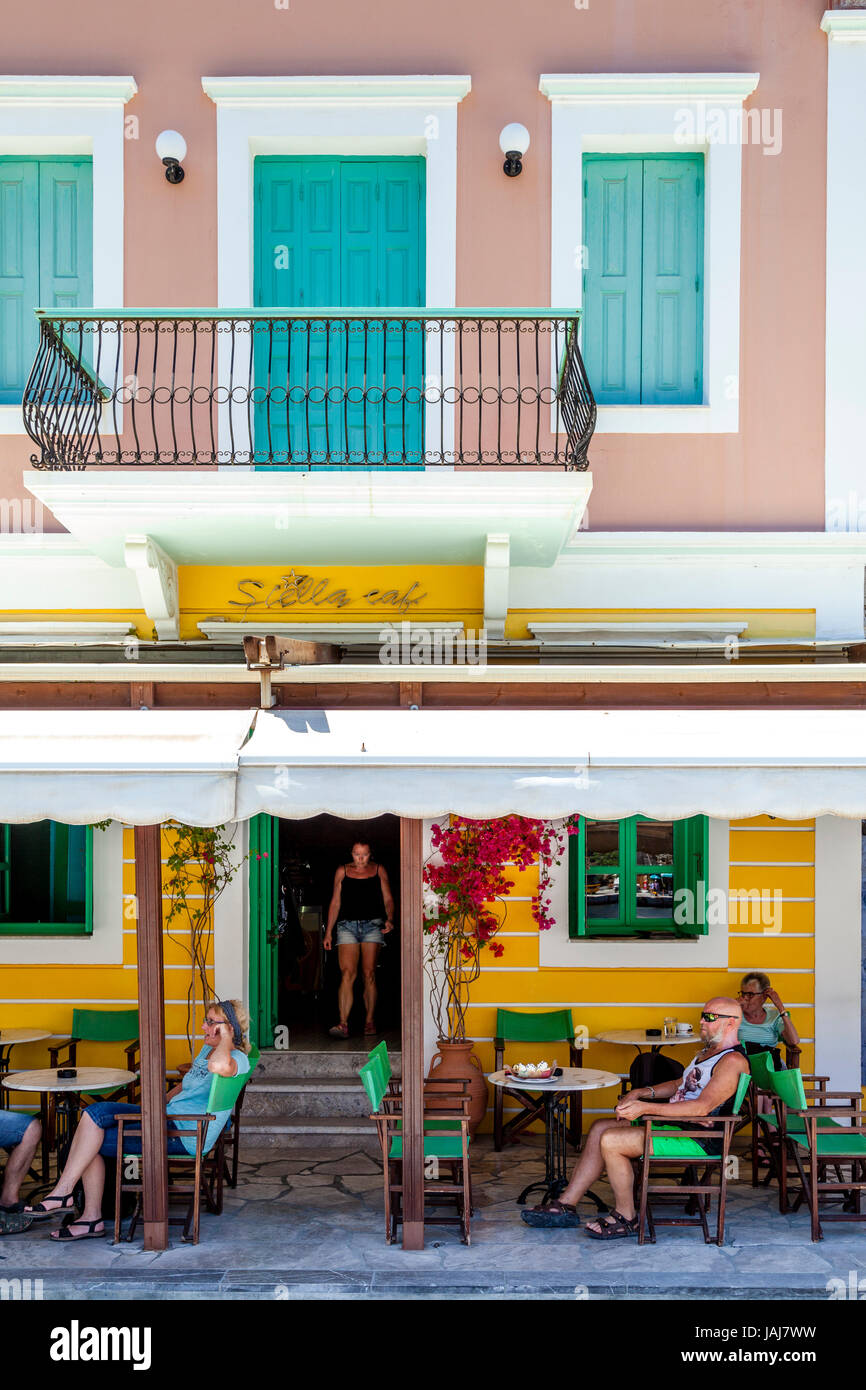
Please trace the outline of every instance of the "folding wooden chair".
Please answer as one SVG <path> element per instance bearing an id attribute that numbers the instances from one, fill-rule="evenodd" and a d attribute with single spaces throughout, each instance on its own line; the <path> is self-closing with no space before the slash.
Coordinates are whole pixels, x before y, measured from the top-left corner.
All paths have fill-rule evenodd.
<path id="1" fill-rule="evenodd" d="M 448 1111 L 425 1111 L 423 1118 L 424 1202 L 435 1209 L 442 1205 L 454 1206 L 457 1212 L 452 1216 L 424 1214 L 425 1225 L 459 1225 L 463 1244 L 470 1245 L 470 1220 L 472 1205 L 469 1154 L 469 1096 Z M 393 1244 L 402 1218 L 403 1111 L 401 1098 L 387 1095 L 387 1083 L 383 1082 L 379 1059 L 373 1059 L 360 1068 L 360 1077 L 373 1107 L 372 1119 L 376 1122 L 382 1147 L 386 1241 Z M 441 1179 L 441 1167 L 449 1168 L 450 1178 Z"/>
<path id="2" fill-rule="evenodd" d="M 866 1222 L 861 1195 L 866 1188 L 866 1119 L 861 1092 L 807 1091 L 799 1069 L 770 1073 L 769 1079 L 776 1101 L 780 1151 L 780 1211 L 798 1210 L 804 1200 L 810 1208 L 812 1241 L 823 1239 L 822 1222 Z M 789 1201 L 788 1159 L 793 1161 L 799 1181 L 793 1201 Z M 827 1200 L 822 1207 L 822 1197 L 843 1209 L 838 1211 L 829 1210 Z M 828 1170 L 832 1170 L 835 1181 L 828 1181 Z M 834 1106 L 833 1101 L 846 1102 Z"/>
<path id="3" fill-rule="evenodd" d="M 535 1013 L 498 1009 L 494 1042 L 494 1071 L 503 1069 L 506 1043 L 517 1042 L 539 1044 L 548 1048 L 556 1043 L 568 1045 L 570 1067 L 580 1067 L 583 1050 L 576 1045 L 572 1015 L 569 1009 Z M 544 1123 L 544 1097 L 526 1091 L 496 1086 L 494 1100 L 494 1147 L 497 1152 L 502 1150 L 504 1138 L 515 1143 L 518 1135 L 536 1121 Z M 573 1146 L 579 1149 L 582 1141 L 582 1092 L 571 1092 L 569 1104 L 568 1137 Z M 523 1112 L 503 1124 L 505 1096 L 517 1101 Z"/>
<path id="4" fill-rule="evenodd" d="M 637 1122 L 645 1125 L 644 1152 L 638 1160 L 639 1210 L 639 1243 L 655 1243 L 655 1227 L 666 1225 L 700 1226 L 706 1243 L 723 1244 L 730 1144 L 750 1082 L 749 1072 L 740 1075 L 731 1115 L 712 1117 L 712 1128 L 685 1121 L 675 1126 L 666 1125 L 656 1117 L 645 1117 Z M 688 1197 L 685 1215 L 660 1219 L 654 1214 L 652 1205 L 661 1195 L 667 1205 L 674 1205 L 673 1198 Z M 658 1169 L 680 1169 L 680 1181 L 649 1185 L 652 1171 Z M 718 1156 L 708 1155 L 698 1141 L 698 1137 L 722 1139 L 722 1152 Z M 718 1203 L 715 1235 L 711 1235 L 707 1219 L 712 1200 L 717 1195 Z M 697 1214 L 689 1214 L 689 1208 L 695 1209 Z M 713 1184 L 717 1176 L 718 1188 Z"/>

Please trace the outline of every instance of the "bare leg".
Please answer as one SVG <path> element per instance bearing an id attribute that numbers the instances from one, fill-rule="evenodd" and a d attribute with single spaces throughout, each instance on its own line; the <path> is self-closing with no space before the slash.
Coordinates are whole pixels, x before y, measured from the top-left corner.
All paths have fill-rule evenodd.
<path id="1" fill-rule="evenodd" d="M 81 1117 L 71 1144 L 67 1162 L 52 1191 L 41 1202 L 46 1206 L 55 1201 L 59 1204 L 59 1199 L 72 1193 L 76 1185 L 98 1155 L 104 1138 L 104 1131 L 85 1112 Z"/>
<path id="2" fill-rule="evenodd" d="M 341 979 L 338 998 L 340 1025 L 347 1026 L 354 999 L 354 987 L 357 974 L 360 951 L 359 945 L 339 945 L 338 950 L 338 957 L 341 974 Z"/>
<path id="3" fill-rule="evenodd" d="M 70 1224 L 68 1229 L 73 1237 L 88 1234 L 83 1223 L 99 1223 L 104 1230 L 102 1219 L 102 1203 L 105 1181 L 105 1164 L 101 1154 L 97 1154 L 91 1161 L 82 1174 L 84 1193 L 84 1207 L 79 1220 Z"/>
<path id="4" fill-rule="evenodd" d="M 361 944 L 361 957 L 364 991 L 365 1017 L 367 1024 L 373 1024 L 377 997 L 375 970 L 380 947 L 378 943 L 365 942 Z"/>
<path id="5" fill-rule="evenodd" d="M 644 1152 L 644 1127 L 633 1127 L 623 1121 L 622 1127 L 610 1128 L 602 1136 L 600 1145 L 602 1158 L 614 1196 L 614 1210 L 629 1222 L 637 1215 L 634 1200 L 634 1174 L 631 1160 Z M 609 1224 L 612 1218 L 602 1216 L 587 1224 L 589 1230 L 599 1230 L 603 1224 Z"/>
<path id="6" fill-rule="evenodd" d="M 628 1122 L 614 1119 L 607 1119 L 594 1122 L 587 1136 L 584 1149 L 576 1165 L 568 1185 L 560 1195 L 559 1201 L 572 1205 L 581 1199 L 592 1185 L 602 1174 L 604 1167 L 601 1144 L 603 1136 L 611 1129 L 630 1128 Z"/>
<path id="7" fill-rule="evenodd" d="M 5 1170 L 0 1199 L 0 1205 L 13 1205 L 18 1201 L 20 1185 L 28 1172 L 41 1138 L 41 1125 L 39 1119 L 33 1119 L 25 1131 L 19 1144 L 10 1152 Z"/>

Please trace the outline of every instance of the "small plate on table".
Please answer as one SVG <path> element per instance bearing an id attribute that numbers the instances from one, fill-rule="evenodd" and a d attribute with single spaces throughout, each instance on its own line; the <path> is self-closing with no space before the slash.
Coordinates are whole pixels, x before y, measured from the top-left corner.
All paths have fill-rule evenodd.
<path id="1" fill-rule="evenodd" d="M 558 1079 L 554 1076 L 553 1072 L 543 1076 L 535 1075 L 521 1075 L 513 1071 L 505 1073 L 510 1080 L 522 1083 L 529 1083 L 545 1085 Z"/>

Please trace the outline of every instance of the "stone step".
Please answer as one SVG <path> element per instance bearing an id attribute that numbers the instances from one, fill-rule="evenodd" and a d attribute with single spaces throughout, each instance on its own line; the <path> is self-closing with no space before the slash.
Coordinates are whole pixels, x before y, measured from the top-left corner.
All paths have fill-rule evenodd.
<path id="1" fill-rule="evenodd" d="M 282 1118 L 259 1116 L 247 1117 L 245 1108 L 241 1128 L 241 1157 L 247 1151 L 267 1148 L 280 1150 L 329 1148 L 379 1153 L 381 1149 L 375 1124 L 368 1119 L 353 1117 Z"/>
<path id="2" fill-rule="evenodd" d="M 332 1050 L 298 1051 L 288 1050 L 263 1050 L 256 1071 L 256 1083 L 273 1079 L 285 1080 L 302 1077 L 322 1078 L 327 1077 L 347 1079 L 356 1078 L 361 1067 L 368 1059 L 368 1051 L 342 1050 L 336 1047 Z M 399 1076 L 401 1069 L 401 1053 L 390 1052 L 390 1059 L 394 1074 Z"/>
<path id="3" fill-rule="evenodd" d="M 370 1114 L 370 1102 L 358 1077 L 340 1078 L 329 1076 L 303 1076 L 290 1078 L 268 1078 L 250 1082 L 246 1091 L 243 1116 L 306 1117 L 330 1116 L 336 1118 L 349 1116 L 364 1117 Z"/>

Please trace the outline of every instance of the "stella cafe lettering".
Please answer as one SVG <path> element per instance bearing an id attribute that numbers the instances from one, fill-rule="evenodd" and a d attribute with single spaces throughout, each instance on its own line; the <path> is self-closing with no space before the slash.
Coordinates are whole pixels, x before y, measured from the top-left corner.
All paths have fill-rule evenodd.
<path id="1" fill-rule="evenodd" d="M 307 574 L 297 574 L 293 570 L 282 576 L 268 590 L 266 584 L 250 577 L 238 581 L 237 592 L 241 597 L 228 600 L 230 606 L 242 609 L 244 614 L 254 611 L 268 611 L 288 609 L 296 606 L 327 607 L 339 610 L 348 606 L 366 605 L 370 607 L 390 609 L 400 613 L 406 613 L 415 608 L 428 595 L 421 591 L 419 583 L 415 581 L 404 590 L 371 588 L 359 596 L 354 596 L 344 588 L 333 587 L 330 577 L 317 577 Z"/>

